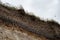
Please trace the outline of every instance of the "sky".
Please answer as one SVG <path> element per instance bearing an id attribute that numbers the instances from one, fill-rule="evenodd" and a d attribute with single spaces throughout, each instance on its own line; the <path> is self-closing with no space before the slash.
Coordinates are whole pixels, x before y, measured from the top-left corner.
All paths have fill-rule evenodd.
<path id="1" fill-rule="evenodd" d="M 59 24 L 60 22 L 60 0 L 0 0 L 4 3 L 7 4 L 8 3 L 13 6 L 19 8 L 21 4 L 25 10 L 26 11 L 31 12 L 38 17 L 40 17 L 40 19 L 48 20 L 46 19 L 52 20 L 52 19 L 58 22 Z"/>

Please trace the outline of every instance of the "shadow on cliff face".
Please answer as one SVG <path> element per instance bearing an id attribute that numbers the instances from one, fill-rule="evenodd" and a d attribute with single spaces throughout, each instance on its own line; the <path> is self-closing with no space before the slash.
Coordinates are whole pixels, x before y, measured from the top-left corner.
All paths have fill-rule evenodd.
<path id="1" fill-rule="evenodd" d="M 49 21 L 50 20 L 46 21 L 42 20 L 37 17 L 33 15 L 30 15 L 23 10 L 25 9 L 18 9 L 9 7 L 2 4 L 0 4 L 0 19 L 4 21 L 2 22 L 7 22 L 5 23 L 10 24 L 23 28 L 23 29 L 36 34 L 40 36 L 41 35 L 47 38 L 52 40 L 56 40 L 60 39 L 60 24 L 59 24 L 53 20 Z"/>

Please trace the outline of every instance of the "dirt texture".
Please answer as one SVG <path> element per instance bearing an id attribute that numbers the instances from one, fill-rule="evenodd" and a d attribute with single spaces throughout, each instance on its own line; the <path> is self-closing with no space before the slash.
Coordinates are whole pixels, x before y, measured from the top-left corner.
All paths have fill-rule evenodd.
<path id="1" fill-rule="evenodd" d="M 40 20 L 39 18 L 33 15 L 31 15 L 25 12 L 24 9 L 14 9 L 1 4 L 0 5 L 0 20 L 2 21 L 0 21 L 2 25 L 1 25 L 0 29 L 1 33 L 0 36 L 1 34 L 1 40 L 5 40 L 5 37 L 8 38 L 6 40 L 60 40 L 60 24 L 59 24 L 53 20 L 49 21 Z M 22 29 L 23 31 L 24 32 L 21 31 Z M 19 30 L 20 30 L 20 31 L 19 32 Z M 28 34 L 29 34 L 29 35 L 28 36 Z"/>

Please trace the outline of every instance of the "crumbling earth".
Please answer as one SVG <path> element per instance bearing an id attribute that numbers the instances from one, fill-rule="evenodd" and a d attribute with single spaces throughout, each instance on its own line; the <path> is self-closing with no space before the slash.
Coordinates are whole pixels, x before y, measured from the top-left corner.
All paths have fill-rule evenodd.
<path id="1" fill-rule="evenodd" d="M 60 25 L 56 22 L 52 20 L 51 21 L 47 21 L 41 20 L 33 15 L 30 15 L 23 10 L 25 9 L 16 9 L 5 6 L 1 4 L 0 5 L 0 21 L 1 19 L 0 24 L 0 36 L 1 34 L 0 39 L 3 40 L 60 40 Z"/>

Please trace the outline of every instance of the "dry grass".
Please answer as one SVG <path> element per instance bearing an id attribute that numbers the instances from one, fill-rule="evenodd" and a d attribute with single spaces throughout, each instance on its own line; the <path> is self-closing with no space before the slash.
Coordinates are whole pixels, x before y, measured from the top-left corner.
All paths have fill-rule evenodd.
<path id="1" fill-rule="evenodd" d="M 59 24 L 53 20 L 49 21 L 50 20 L 46 21 L 42 20 L 37 17 L 36 16 L 27 14 L 24 10 L 25 9 L 20 9 L 16 10 L 15 8 L 13 9 L 10 7 L 5 6 L 0 4 L 0 8 L 1 6 L 0 11 L 0 19 L 6 23 L 4 24 L 11 24 L 18 27 L 28 31 L 36 34 L 40 36 L 42 35 L 43 36 L 47 38 L 52 40 L 59 39 L 60 39 L 60 24 Z"/>

